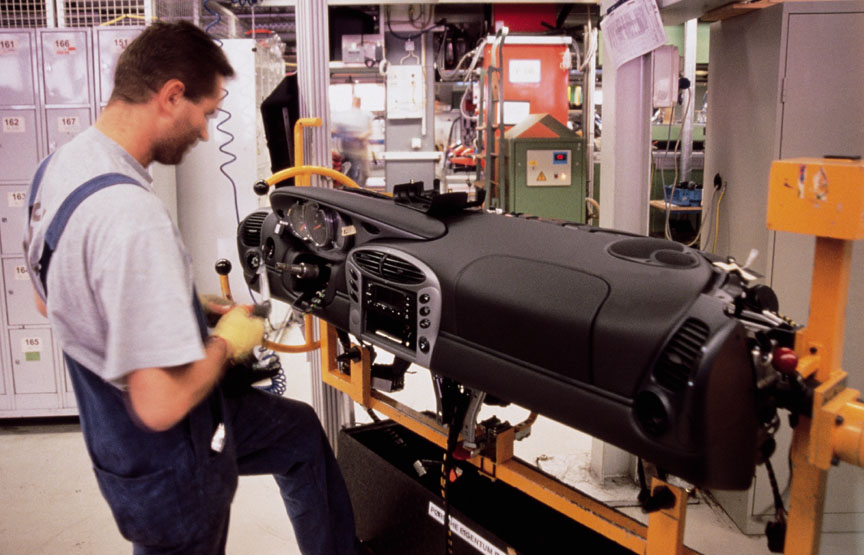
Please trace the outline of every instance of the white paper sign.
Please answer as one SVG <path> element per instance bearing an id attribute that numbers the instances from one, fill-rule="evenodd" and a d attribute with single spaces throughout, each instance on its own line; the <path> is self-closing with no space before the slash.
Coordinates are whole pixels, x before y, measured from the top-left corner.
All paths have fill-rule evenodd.
<path id="1" fill-rule="evenodd" d="M 81 130 L 80 119 L 78 116 L 59 116 L 57 119 L 57 129 L 59 133 L 72 134 L 76 134 Z"/>
<path id="2" fill-rule="evenodd" d="M 9 208 L 24 207 L 26 200 L 26 193 L 23 191 L 16 191 L 7 193 L 7 198 Z"/>
<path id="3" fill-rule="evenodd" d="M 601 23 L 605 51 L 615 67 L 643 55 L 668 42 L 667 36 L 655 0 L 629 0 L 615 8 L 604 17 Z"/>
<path id="4" fill-rule="evenodd" d="M 131 39 L 124 37 L 117 37 L 112 40 L 112 46 L 114 51 L 118 53 L 122 53 L 131 41 Z"/>
<path id="5" fill-rule="evenodd" d="M 25 121 L 24 118 L 16 116 L 4 116 L 2 121 L 3 133 L 24 133 L 26 129 Z"/>
<path id="6" fill-rule="evenodd" d="M 30 278 L 29 274 L 25 265 L 16 265 L 14 271 L 14 280 L 29 280 Z"/>
<path id="7" fill-rule="evenodd" d="M 22 352 L 38 352 L 42 350 L 41 337 L 26 337 L 21 340 L 22 342 Z"/>
<path id="8" fill-rule="evenodd" d="M 21 341 L 21 350 L 24 354 L 24 358 L 26 362 L 37 362 L 41 361 L 43 346 L 40 337 L 24 337 Z"/>
<path id="9" fill-rule="evenodd" d="M 67 55 L 72 53 L 76 51 L 75 43 L 70 39 L 54 39 L 54 47 L 56 54 L 61 55 Z"/>
<path id="10" fill-rule="evenodd" d="M 542 74 L 541 71 L 541 61 L 538 59 L 510 59 L 508 67 L 508 79 L 510 83 L 540 83 Z"/>
<path id="11" fill-rule="evenodd" d="M 450 518 L 450 528 L 453 533 L 464 540 L 477 551 L 486 555 L 506 555 L 506 554 L 477 533 L 452 516 Z M 443 509 L 430 501 L 428 508 L 428 515 L 440 524 L 444 524 L 445 514 Z"/>
<path id="12" fill-rule="evenodd" d="M 422 65 L 390 65 L 387 71 L 387 119 L 399 119 L 422 118 L 425 110 L 425 86 Z"/>
<path id="13" fill-rule="evenodd" d="M 6 39 L 0 39 L 0 55 L 5 54 L 13 54 L 17 52 L 19 48 L 18 39 L 12 38 L 8 38 Z"/>

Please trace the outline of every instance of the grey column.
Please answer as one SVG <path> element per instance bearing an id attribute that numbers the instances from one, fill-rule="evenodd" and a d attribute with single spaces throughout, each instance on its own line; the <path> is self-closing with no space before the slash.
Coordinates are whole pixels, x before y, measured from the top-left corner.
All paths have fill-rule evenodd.
<path id="1" fill-rule="evenodd" d="M 647 235 L 649 230 L 650 162 L 651 151 L 650 132 L 652 67 L 650 53 L 626 62 L 615 68 L 604 49 L 602 64 L 602 89 L 603 93 L 602 114 L 600 197 L 600 226 Z M 591 470 L 601 481 L 615 476 L 628 475 L 632 462 L 630 453 L 596 439 L 592 441 Z M 610 0 L 601 0 L 601 13 L 605 13 L 614 2 Z"/>
<path id="2" fill-rule="evenodd" d="M 684 23 L 684 76 L 690 81 L 689 100 L 684 100 L 686 109 L 682 115 L 682 125 L 680 137 L 679 183 L 684 182 L 689 182 L 691 179 L 693 143 L 692 136 L 694 107 L 697 100 L 695 96 L 696 92 L 696 68 L 697 46 L 697 19 L 692 19 Z"/>
<path id="3" fill-rule="evenodd" d="M 322 119 L 322 127 L 307 127 L 304 133 L 304 164 L 331 167 L 330 124 L 328 95 L 329 87 L 329 53 L 328 8 L 326 0 L 302 0 L 297 2 L 295 15 L 297 36 L 298 84 L 301 117 L 317 117 Z M 353 406 L 346 396 L 321 381 L 321 362 L 320 351 L 313 351 L 308 355 L 312 376 L 312 405 L 316 411 L 335 451 L 338 433 L 342 426 L 353 421 Z M 312 185 L 327 186 L 325 180 L 312 177 Z M 316 318 L 315 339 L 319 339 Z"/>

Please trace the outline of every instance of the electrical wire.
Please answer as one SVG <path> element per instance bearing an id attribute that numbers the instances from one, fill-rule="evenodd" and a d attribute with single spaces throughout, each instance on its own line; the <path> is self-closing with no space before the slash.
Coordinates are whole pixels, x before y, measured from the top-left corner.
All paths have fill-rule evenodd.
<path id="1" fill-rule="evenodd" d="M 225 168 L 237 160 L 237 156 L 226 148 L 235 140 L 235 136 L 229 131 L 223 127 L 232 117 L 232 113 L 222 107 L 229 94 L 229 90 L 223 87 L 223 92 L 217 112 L 226 116 L 216 124 L 216 129 L 220 132 L 228 136 L 228 140 L 218 146 L 218 151 L 231 158 L 219 165 L 219 170 L 229 182 L 232 188 L 232 194 L 235 216 L 235 221 L 238 227 L 240 222 L 238 191 L 236 183 Z M 211 0 L 203 0 L 202 7 L 216 18 L 204 28 L 209 35 L 212 28 L 221 23 L 221 14 L 213 9 L 208 5 Z M 254 296 L 250 285 L 247 283 L 247 290 L 254 302 Z M 218 37 L 212 37 L 215 42 L 222 48 L 223 43 Z M 253 0 L 250 6 L 255 3 Z"/>
<path id="2" fill-rule="evenodd" d="M 386 11 L 387 27 L 391 35 L 401 40 L 413 40 L 428 32 L 441 27 L 441 24 L 433 24 L 425 28 L 420 30 L 416 33 L 409 35 L 402 35 L 393 31 L 391 24 L 390 7 L 388 6 Z"/>
<path id="3" fill-rule="evenodd" d="M 204 0 L 202 5 L 205 10 L 217 19 L 211 21 L 205 28 L 206 33 L 210 34 L 212 28 L 213 28 L 221 22 L 221 14 L 209 7 L 210 0 Z M 217 37 L 212 37 L 217 44 L 221 47 L 223 46 L 222 40 Z"/>
<path id="4" fill-rule="evenodd" d="M 711 252 L 714 253 L 716 249 L 719 232 L 719 218 L 720 204 L 722 201 L 726 191 L 726 186 L 725 182 L 721 189 L 719 197 L 717 201 L 712 208 L 714 211 L 714 220 L 713 243 L 711 248 Z"/>
<path id="5" fill-rule="evenodd" d="M 218 150 L 230 158 L 219 166 L 220 171 L 230 183 L 232 188 L 236 224 L 239 226 L 240 222 L 238 192 L 235 181 L 225 169 L 225 167 L 233 163 L 237 160 L 237 156 L 226 148 L 235 141 L 235 136 L 229 131 L 223 127 L 232 117 L 231 112 L 222 108 L 220 103 L 220 107 L 216 110 L 226 116 L 215 126 L 218 131 L 228 136 L 228 140 L 218 146 Z M 223 88 L 222 102 L 227 97 L 229 93 L 227 89 Z"/>

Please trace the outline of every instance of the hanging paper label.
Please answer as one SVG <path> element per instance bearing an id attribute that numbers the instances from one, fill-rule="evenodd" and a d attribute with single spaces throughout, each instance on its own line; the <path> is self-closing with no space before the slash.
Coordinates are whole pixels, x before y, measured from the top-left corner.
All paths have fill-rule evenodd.
<path id="1" fill-rule="evenodd" d="M 629 0 L 624 3 L 612 8 L 601 21 L 601 27 L 605 51 L 615 67 L 649 52 L 667 43 L 668 39 L 655 0 Z"/>

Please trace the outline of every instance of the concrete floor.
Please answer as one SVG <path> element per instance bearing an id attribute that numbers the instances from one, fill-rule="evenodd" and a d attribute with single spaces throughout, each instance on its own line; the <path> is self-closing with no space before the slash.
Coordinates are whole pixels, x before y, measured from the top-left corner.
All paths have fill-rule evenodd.
<path id="1" fill-rule="evenodd" d="M 0 420 L 0 554 L 110 554 L 131 552 L 130 546 L 117 531 L 109 510 L 98 490 L 78 425 L 74 420 L 27 423 Z M 516 455 L 524 460 L 538 462 L 542 469 L 598 499 L 610 502 L 635 519 L 646 519 L 637 506 L 622 506 L 622 499 L 636 499 L 636 485 L 626 483 L 604 488 L 599 486 L 586 470 L 591 440 L 588 436 L 542 418 L 535 425 L 531 437 L 516 445 Z M 295 554 L 299 552 L 275 483 L 271 477 L 242 477 L 233 506 L 227 549 L 228 554 Z M 688 505 L 685 544 L 705 554 L 769 554 L 765 538 L 742 535 L 721 510 L 699 499 Z M 427 371 L 421 369 L 408 377 L 405 391 L 397 395 L 400 400 L 418 409 L 435 408 Z M 289 396 L 308 401 L 311 397 L 311 384 L 303 355 L 290 355 L 283 359 L 289 379 Z M 864 554 L 864 534 L 822 534 L 821 553 L 827 555 Z M 504 420 L 517 421 L 528 412 L 513 407 L 494 411 Z M 369 422 L 367 415 L 358 408 L 357 422 Z"/>

